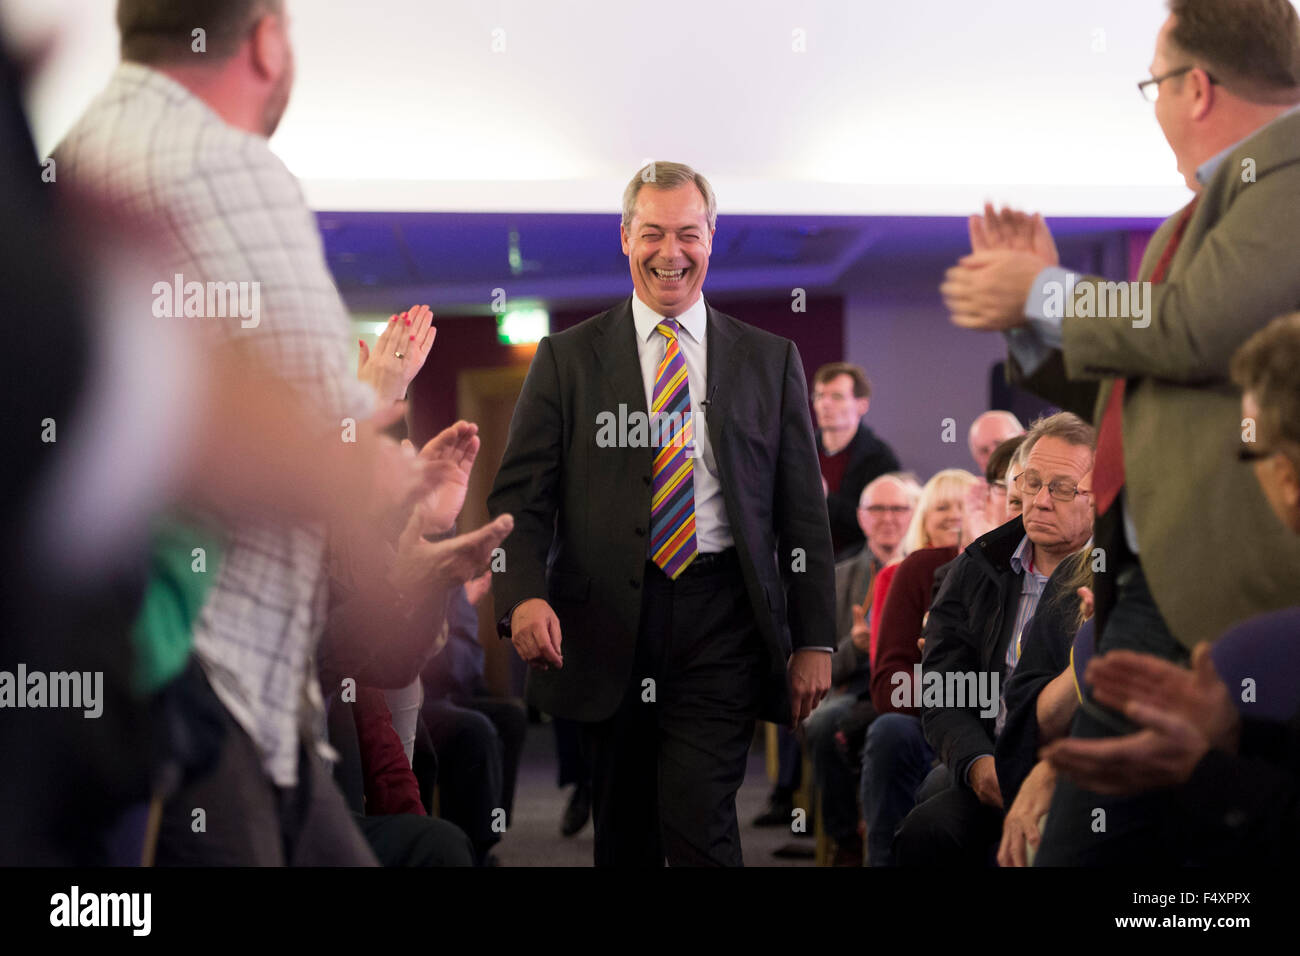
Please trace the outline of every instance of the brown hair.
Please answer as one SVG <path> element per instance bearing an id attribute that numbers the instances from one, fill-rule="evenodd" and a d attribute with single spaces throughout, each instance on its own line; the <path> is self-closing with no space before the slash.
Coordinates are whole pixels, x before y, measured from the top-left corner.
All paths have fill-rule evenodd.
<path id="1" fill-rule="evenodd" d="M 1170 42 L 1180 51 L 1199 61 L 1200 65 L 1236 94 L 1251 102 L 1270 103 L 1290 103 L 1300 99 L 1300 18 L 1289 0 L 1169 0 L 1169 9 L 1175 20 L 1169 35 Z"/>
<path id="2" fill-rule="evenodd" d="M 871 384 L 862 368 L 854 364 L 843 362 L 834 362 L 823 365 L 816 370 L 813 379 L 814 385 L 826 383 L 842 375 L 847 375 L 852 378 L 854 397 L 858 399 L 865 398 L 869 399 L 871 395 Z"/>
<path id="3" fill-rule="evenodd" d="M 118 0 L 116 19 L 121 39 L 122 60 L 147 64 L 169 63 L 200 56 L 219 61 L 233 55 L 255 23 L 266 15 L 284 15 L 284 0 Z M 205 52 L 200 54 L 193 51 L 194 33 L 198 28 L 204 31 Z"/>
<path id="4" fill-rule="evenodd" d="M 705 201 L 707 221 L 710 231 L 716 227 L 717 209 L 716 197 L 707 179 L 688 165 L 674 162 L 652 162 L 639 169 L 626 188 L 623 196 L 622 227 L 629 227 L 634 216 L 637 197 L 643 186 L 664 190 L 669 190 L 693 183 Z"/>
<path id="5" fill-rule="evenodd" d="M 1000 443 L 991 454 L 986 464 L 985 477 L 987 482 L 992 483 L 1003 480 L 1017 452 L 1028 436 L 1025 432 L 1007 439 Z"/>
<path id="6" fill-rule="evenodd" d="M 1048 437 L 1060 439 L 1071 445 L 1082 446 L 1095 449 L 1096 434 L 1094 428 L 1078 416 L 1070 412 L 1064 411 L 1035 420 L 1024 437 L 1024 441 L 1019 451 L 1019 461 L 1027 461 L 1030 453 L 1040 439 Z"/>
<path id="7" fill-rule="evenodd" d="M 1251 336 L 1237 351 L 1231 361 L 1230 371 L 1233 381 L 1244 391 L 1252 394 L 1259 408 L 1260 432 L 1269 442 L 1281 440 L 1294 446 L 1289 455 L 1300 466 L 1300 311 L 1279 317 Z"/>

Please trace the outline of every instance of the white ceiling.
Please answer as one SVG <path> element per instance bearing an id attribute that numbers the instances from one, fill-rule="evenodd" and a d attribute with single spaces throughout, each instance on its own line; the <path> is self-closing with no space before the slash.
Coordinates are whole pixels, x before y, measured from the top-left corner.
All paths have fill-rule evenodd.
<path id="1" fill-rule="evenodd" d="M 1165 215 L 1187 197 L 1152 112 L 1133 85 L 1148 72 L 1156 31 L 1166 14 L 1161 0 L 1090 0 L 1089 4 L 1020 0 L 899 2 L 889 0 L 699 0 L 685 7 L 618 0 L 460 0 L 289 1 L 300 71 L 291 106 L 272 145 L 302 179 L 316 208 L 353 210 L 589 212 L 615 210 L 625 181 L 647 157 L 689 161 L 715 181 L 723 211 L 752 213 L 963 214 L 987 197 L 1038 208 L 1051 215 Z M 117 59 L 112 0 L 0 0 L 22 33 L 53 23 L 62 39 L 32 92 L 29 103 L 39 147 L 48 150 L 105 80 Z M 806 52 L 795 52 L 797 30 L 805 31 Z"/>

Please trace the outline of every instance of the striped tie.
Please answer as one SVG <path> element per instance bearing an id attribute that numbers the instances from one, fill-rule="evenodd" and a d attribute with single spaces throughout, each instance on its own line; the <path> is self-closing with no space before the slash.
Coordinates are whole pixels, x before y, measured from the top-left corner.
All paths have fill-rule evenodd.
<path id="1" fill-rule="evenodd" d="M 653 494 L 651 508 L 651 559 L 669 578 L 676 579 L 693 559 L 697 552 L 692 450 L 693 428 L 687 371 L 678 343 L 678 324 L 670 319 L 657 325 L 656 330 L 667 339 L 665 353 L 657 369 L 651 409 L 651 425 L 657 451 L 653 467 Z M 679 422 L 679 429 L 671 426 Z"/>

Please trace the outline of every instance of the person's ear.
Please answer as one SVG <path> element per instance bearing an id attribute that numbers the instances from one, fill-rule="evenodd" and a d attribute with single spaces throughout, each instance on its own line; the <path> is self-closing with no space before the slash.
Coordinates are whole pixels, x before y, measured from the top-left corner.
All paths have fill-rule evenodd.
<path id="1" fill-rule="evenodd" d="M 627 227 L 621 224 L 620 227 L 620 233 L 622 250 L 625 255 L 630 255 L 629 231 Z"/>
<path id="2" fill-rule="evenodd" d="M 870 401 L 869 398 L 862 398 L 855 401 L 859 420 L 866 415 L 868 410 Z"/>
<path id="3" fill-rule="evenodd" d="M 271 83 L 277 82 L 288 68 L 291 57 L 289 46 L 289 40 L 283 19 L 273 14 L 267 14 L 259 19 L 253 29 L 250 40 L 251 46 L 251 64 L 261 78 Z"/>
<path id="4" fill-rule="evenodd" d="M 1182 79 L 1190 85 L 1191 118 L 1195 121 L 1201 120 L 1208 114 L 1214 103 L 1216 92 L 1207 72 L 1199 67 L 1192 70 Z"/>
<path id="5" fill-rule="evenodd" d="M 1285 454 L 1276 456 L 1276 466 L 1279 470 L 1278 485 L 1280 496 L 1290 518 L 1291 527 L 1296 533 L 1300 533 L 1300 466 L 1292 456 Z"/>

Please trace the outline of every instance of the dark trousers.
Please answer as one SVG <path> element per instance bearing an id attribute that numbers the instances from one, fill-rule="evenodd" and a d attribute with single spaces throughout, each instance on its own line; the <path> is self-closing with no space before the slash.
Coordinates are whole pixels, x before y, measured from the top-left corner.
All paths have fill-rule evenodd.
<path id="1" fill-rule="evenodd" d="M 849 693 L 838 693 L 823 700 L 804 724 L 805 740 L 812 764 L 814 779 L 820 799 L 823 824 L 826 833 L 838 843 L 857 837 L 859 816 L 856 774 L 837 749 L 835 737 L 841 717 L 857 703 L 856 697 Z"/>
<path id="2" fill-rule="evenodd" d="M 636 664 L 622 703 L 611 719 L 583 726 L 592 764 L 596 866 L 711 865 L 743 865 L 734 799 L 744 775 L 770 657 L 757 628 L 733 549 L 708 568 L 691 566 L 674 582 L 651 563 L 646 566 Z"/>
<path id="3" fill-rule="evenodd" d="M 1174 817 L 1168 791 L 1129 797 L 1108 797 L 1085 790 L 1059 777 L 1035 865 L 1056 866 L 1116 865 L 1180 863 L 1176 835 L 1168 832 L 1166 821 Z M 1186 649 L 1173 637 L 1152 598 L 1138 559 L 1121 546 L 1118 567 L 1112 564 L 1114 598 L 1097 645 L 1098 655 L 1118 648 L 1139 651 L 1184 664 L 1189 659 Z M 1123 716 L 1090 700 L 1076 713 L 1070 736 L 1093 739 L 1130 733 L 1136 730 Z"/>
<path id="4" fill-rule="evenodd" d="M 220 713 L 226 728 L 216 766 L 186 782 L 164 804 L 156 857 L 158 866 L 375 866 L 378 862 L 358 829 L 325 761 L 316 752 L 314 743 L 300 744 L 298 784 L 288 789 L 276 786 L 262 769 L 260 753 L 252 741 L 222 706 Z M 205 681 L 202 689 L 212 694 Z"/>
<path id="5" fill-rule="evenodd" d="M 458 706 L 446 700 L 425 700 L 422 715 L 438 758 L 439 817 L 455 824 L 468 835 L 480 861 L 502 836 L 494 824 L 500 816 L 498 809 L 505 811 L 503 800 L 503 747 L 495 727 L 488 717 L 476 710 Z"/>
<path id="6" fill-rule="evenodd" d="M 893 861 L 900 867 L 932 867 L 941 866 L 986 867 L 994 864 L 1002 830 L 1003 813 L 980 802 L 971 789 L 948 779 L 948 785 L 925 799 L 931 780 L 927 778 L 919 795 L 922 799 L 903 821 L 893 841 Z M 936 771 L 933 777 L 940 780 L 940 772 Z"/>
<path id="7" fill-rule="evenodd" d="M 591 786 L 591 773 L 588 758 L 583 749 L 583 733 L 581 724 L 566 718 L 553 718 L 552 723 L 556 746 L 558 787 L 562 788 L 574 784 Z"/>
<path id="8" fill-rule="evenodd" d="M 892 712 L 878 715 L 868 729 L 864 746 L 861 785 L 864 817 L 867 829 L 867 863 L 872 866 L 893 866 L 893 844 L 896 830 L 917 804 L 919 789 L 934 763 L 934 754 L 923 734 L 920 717 Z"/>
<path id="9" fill-rule="evenodd" d="M 475 861 L 473 847 L 464 832 L 447 820 L 412 814 L 394 814 L 367 817 L 354 814 L 353 819 L 381 864 L 386 867 L 471 867 Z"/>

